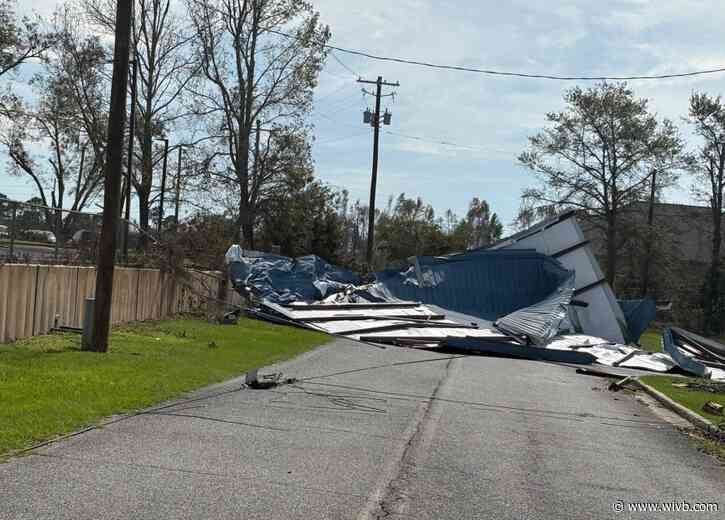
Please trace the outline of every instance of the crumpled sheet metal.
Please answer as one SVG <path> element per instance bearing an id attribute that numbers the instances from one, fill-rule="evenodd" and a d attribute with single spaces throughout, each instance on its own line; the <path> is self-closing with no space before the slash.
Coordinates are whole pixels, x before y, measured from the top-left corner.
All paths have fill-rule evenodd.
<path id="1" fill-rule="evenodd" d="M 543 221 L 528 229 L 504 239 L 490 247 L 489 250 L 509 250 L 532 249 L 555 258 L 566 268 L 576 273 L 575 299 L 587 303 L 587 307 L 570 307 L 570 320 L 575 326 L 577 331 L 603 337 L 615 343 L 635 342 L 639 339 L 628 330 L 626 320 L 610 286 L 606 281 L 598 263 L 577 221 L 575 212 L 571 211 Z"/>
<path id="2" fill-rule="evenodd" d="M 717 343 L 682 329 L 668 327 L 664 329 L 662 336 L 662 345 L 665 352 L 670 355 L 680 368 L 690 373 L 700 377 L 721 381 L 725 379 L 725 366 L 711 361 L 706 361 L 701 358 L 697 357 L 698 338 L 703 339 L 718 346 Z"/>
<path id="3" fill-rule="evenodd" d="M 314 255 L 303 256 L 295 259 L 271 254 L 257 257 L 247 257 L 242 255 L 239 246 L 231 246 L 226 255 L 232 282 L 237 291 L 246 292 L 248 288 L 254 295 L 274 302 L 317 301 L 335 293 L 343 292 L 350 287 L 362 284 L 362 279 L 351 271 L 337 267 Z"/>
<path id="4" fill-rule="evenodd" d="M 578 334 L 568 334 L 555 337 L 545 347 L 551 349 L 574 350 L 589 353 L 595 357 L 597 363 L 607 366 L 629 368 L 635 368 L 664 373 L 673 369 L 677 365 L 668 354 L 646 352 L 633 346 L 612 343 L 605 339 L 593 336 Z"/>
<path id="5" fill-rule="evenodd" d="M 530 306 L 511 313 L 494 322 L 497 327 L 510 333 L 526 336 L 536 344 L 543 344 L 558 334 L 561 323 L 567 317 L 568 309 L 574 290 L 575 273 L 571 272 L 569 276 L 555 291 L 542 301 Z"/>

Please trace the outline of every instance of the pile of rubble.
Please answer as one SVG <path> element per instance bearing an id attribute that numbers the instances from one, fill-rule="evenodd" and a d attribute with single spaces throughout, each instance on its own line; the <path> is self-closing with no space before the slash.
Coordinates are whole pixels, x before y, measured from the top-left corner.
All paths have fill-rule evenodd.
<path id="1" fill-rule="evenodd" d="M 655 304 L 650 300 L 619 302 L 606 281 L 573 213 L 566 213 L 506 239 L 489 248 L 438 257 L 412 257 L 404 267 L 377 272 L 370 281 L 313 255 L 294 259 L 276 255 L 244 253 L 239 246 L 231 246 L 226 256 L 234 288 L 251 302 L 247 314 L 260 319 L 317 330 L 363 342 L 417 348 L 457 350 L 530 359 L 667 372 L 677 370 L 716 380 L 725 379 L 725 346 L 680 329 L 666 329 L 663 334 L 664 353 L 649 353 L 636 344 L 655 314 Z"/>

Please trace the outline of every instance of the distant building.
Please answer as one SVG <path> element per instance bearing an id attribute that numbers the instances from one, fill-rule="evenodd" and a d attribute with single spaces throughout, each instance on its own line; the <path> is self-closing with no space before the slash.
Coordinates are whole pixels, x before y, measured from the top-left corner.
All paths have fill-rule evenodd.
<path id="1" fill-rule="evenodd" d="M 653 228 L 670 234 L 681 260 L 710 263 L 712 240 L 712 211 L 710 207 L 665 203 L 655 203 L 653 214 Z M 623 225 L 622 230 L 626 236 L 631 235 L 634 231 L 640 239 L 646 231 L 648 222 L 649 202 L 636 202 L 625 209 L 621 215 Z M 603 233 L 588 224 L 585 231 L 591 241 L 595 251 L 598 255 L 605 256 Z M 725 257 L 725 247 L 721 253 Z"/>
<path id="2" fill-rule="evenodd" d="M 647 239 L 651 236 L 652 242 L 649 266 L 650 272 L 650 294 L 659 299 L 672 299 L 684 291 L 690 293 L 701 289 L 711 259 L 712 237 L 712 211 L 709 207 L 666 203 L 655 203 L 652 230 L 648 225 L 649 202 L 634 202 L 620 214 L 618 267 L 615 288 L 620 297 L 640 297 L 643 275 L 647 268 L 646 257 Z M 606 254 L 604 232 L 591 221 L 583 221 L 583 229 L 603 267 L 606 265 Z M 725 243 L 721 255 L 725 258 Z"/>

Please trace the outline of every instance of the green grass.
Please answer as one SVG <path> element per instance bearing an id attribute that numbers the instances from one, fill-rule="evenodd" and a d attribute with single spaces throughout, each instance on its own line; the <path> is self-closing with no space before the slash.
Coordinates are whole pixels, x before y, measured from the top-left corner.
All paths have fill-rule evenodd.
<path id="1" fill-rule="evenodd" d="M 688 378 L 664 376 L 642 376 L 641 380 L 685 407 L 716 424 L 725 423 L 725 417 L 708 413 L 701 408 L 706 402 L 711 401 L 725 405 L 725 394 L 708 392 L 690 388 L 680 388 L 672 386 L 673 383 L 694 383 L 699 381 L 695 378 Z"/>
<path id="2" fill-rule="evenodd" d="M 661 343 L 661 331 L 654 329 L 650 329 L 645 332 L 642 335 L 639 342 L 641 347 L 645 350 L 652 352 L 662 352 Z"/>
<path id="3" fill-rule="evenodd" d="M 328 336 L 303 330 L 244 319 L 236 326 L 225 326 L 189 319 L 137 324 L 114 330 L 111 336 L 109 353 L 101 354 L 79 351 L 80 335 L 70 334 L 42 336 L 0 347 L 0 454 L 23 448 L 52 437 L 91 425 L 108 416 L 140 409 L 200 387 L 234 377 L 250 369 L 287 359 L 328 341 Z"/>

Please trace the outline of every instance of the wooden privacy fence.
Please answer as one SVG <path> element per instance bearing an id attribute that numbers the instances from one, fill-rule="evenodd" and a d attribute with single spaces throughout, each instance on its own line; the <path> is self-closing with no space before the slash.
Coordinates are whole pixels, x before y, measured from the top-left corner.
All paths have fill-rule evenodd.
<path id="1" fill-rule="evenodd" d="M 0 344 L 49 332 L 58 316 L 58 326 L 82 327 L 84 316 L 84 301 L 95 294 L 96 269 L 92 267 L 0 264 Z M 116 268 L 114 272 L 114 284 L 111 319 L 113 324 L 166 318 L 180 313 L 198 310 L 206 304 L 208 298 L 217 298 L 219 273 L 194 272 L 183 282 L 171 274 L 152 269 Z M 229 303 L 240 304 L 240 297 L 230 289 L 226 299 Z"/>

